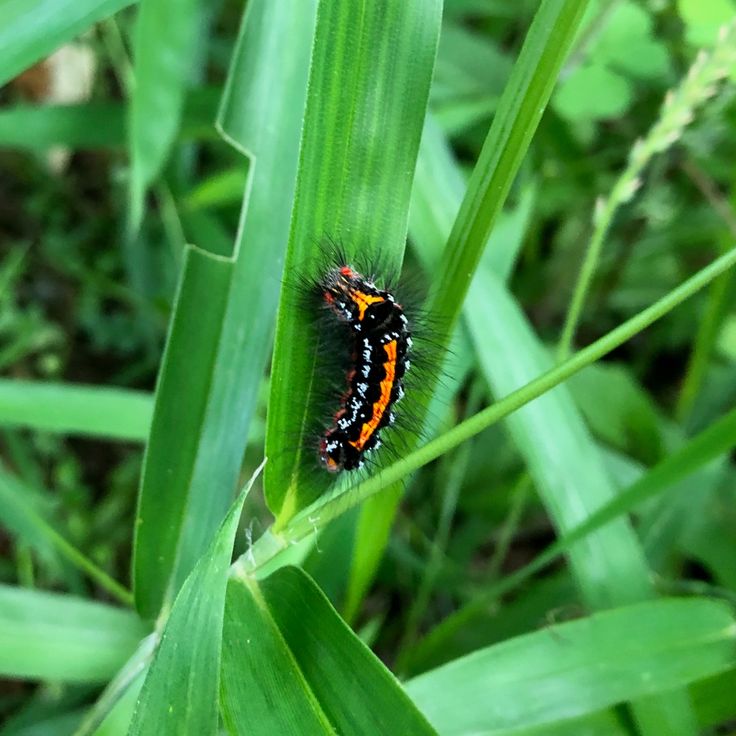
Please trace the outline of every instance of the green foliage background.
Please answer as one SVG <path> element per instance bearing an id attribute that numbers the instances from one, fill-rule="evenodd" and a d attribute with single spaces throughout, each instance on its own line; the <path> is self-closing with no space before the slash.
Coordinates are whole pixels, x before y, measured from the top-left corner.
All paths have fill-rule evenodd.
<path id="1" fill-rule="evenodd" d="M 486 734 L 687 735 L 736 732 L 736 409 L 736 316 L 731 268 L 736 262 L 736 16 L 733 0 L 444 0 L 217 0 L 7 0 L 0 4 L 0 539 L 0 736 L 151 734 Z M 411 401 L 423 434 L 402 433 L 400 454 L 385 458 L 378 472 L 328 486 L 303 447 L 316 385 L 314 340 L 287 285 L 320 269 L 324 237 L 339 238 L 351 258 L 376 258 L 421 283 L 439 377 Z M 65 106 L 49 95 L 55 72 L 80 81 L 53 53 L 62 43 L 84 52 L 95 68 L 86 99 Z"/>

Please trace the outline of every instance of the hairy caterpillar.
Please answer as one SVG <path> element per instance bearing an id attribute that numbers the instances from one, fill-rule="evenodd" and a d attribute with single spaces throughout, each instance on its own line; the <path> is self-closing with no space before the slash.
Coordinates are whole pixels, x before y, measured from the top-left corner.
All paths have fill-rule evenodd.
<path id="1" fill-rule="evenodd" d="M 403 379 L 410 367 L 409 353 L 412 347 L 411 329 L 403 308 L 388 290 L 382 289 L 348 265 L 344 263 L 329 269 L 317 283 L 324 303 L 336 318 L 348 328 L 351 342 L 351 364 L 347 374 L 347 385 L 331 426 L 324 431 L 319 441 L 318 458 L 323 467 L 332 473 L 362 468 L 366 454 L 379 447 L 381 430 L 395 421 L 394 407 L 404 396 Z"/>

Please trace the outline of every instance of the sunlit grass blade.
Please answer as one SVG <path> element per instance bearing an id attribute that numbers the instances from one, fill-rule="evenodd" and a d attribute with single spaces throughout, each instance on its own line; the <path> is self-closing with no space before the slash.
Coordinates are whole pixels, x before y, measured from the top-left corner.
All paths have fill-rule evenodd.
<path id="1" fill-rule="evenodd" d="M 153 406 L 152 397 L 145 392 L 114 388 L 68 384 L 33 382 L 21 380 L 0 379 L 0 426 L 20 427 L 66 434 L 77 434 L 123 440 L 145 440 L 148 435 Z"/>
<path id="2" fill-rule="evenodd" d="M 736 660 L 736 624 L 733 613 L 726 604 L 705 599 L 673 599 L 631 605 L 599 613 L 585 619 L 556 625 L 479 651 L 409 681 L 407 691 L 441 734 L 482 733 L 516 733 L 516 728 L 568 719 L 624 701 L 638 699 L 687 684 L 733 667 Z"/>
<path id="3" fill-rule="evenodd" d="M 103 604 L 65 595 L 0 586 L 0 672 L 3 676 L 28 679 L 53 680 L 64 682 L 105 682 L 133 652 L 147 629 L 134 613 Z"/>
<path id="4" fill-rule="evenodd" d="M 132 4 L 136 0 L 5 0 L 0 7 L 0 85 L 4 83 L 53 51 L 63 43 L 75 37 L 94 23 L 107 17 Z"/>
<path id="5" fill-rule="evenodd" d="M 434 733 L 393 676 L 339 617 L 320 590 L 300 569 L 287 567 L 257 584 L 253 579 L 236 576 L 229 582 L 223 645 L 223 713 L 229 733 L 254 735 L 343 733 L 372 735 L 377 733 L 421 735 Z"/>
<path id="6" fill-rule="evenodd" d="M 325 262 L 325 240 L 331 238 L 341 243 L 348 257 L 378 260 L 389 273 L 400 268 L 406 234 L 409 194 L 436 48 L 440 8 L 435 0 L 423 4 L 360 1 L 351 3 L 322 0 L 316 31 L 302 139 L 297 187 L 285 272 L 291 278 L 314 277 Z M 267 453 L 272 460 L 265 472 L 265 482 L 268 505 L 282 523 L 325 489 L 325 481 L 314 477 L 314 457 L 303 449 L 314 380 L 315 343 L 297 299 L 289 293 L 282 298 L 277 327 L 266 440 Z"/>
<path id="7" fill-rule="evenodd" d="M 158 733 L 193 734 L 208 736 L 217 734 L 217 719 L 222 629 L 230 558 L 244 500 L 262 466 L 255 473 L 234 503 L 210 547 L 189 575 L 176 598 L 161 636 L 161 640 L 145 680 L 128 736 L 141 736 Z"/>

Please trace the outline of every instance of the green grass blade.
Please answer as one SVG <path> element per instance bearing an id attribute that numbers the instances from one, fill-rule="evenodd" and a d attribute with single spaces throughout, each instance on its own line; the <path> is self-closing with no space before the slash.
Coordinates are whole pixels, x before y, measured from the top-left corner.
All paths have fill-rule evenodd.
<path id="1" fill-rule="evenodd" d="M 126 733 L 132 719 L 136 703 L 141 690 L 159 639 L 159 634 L 155 632 L 142 639 L 135 652 L 109 682 L 100 694 L 93 706 L 89 709 L 74 736 L 103 736 L 115 736 L 119 733 Z"/>
<path id="2" fill-rule="evenodd" d="M 247 5 L 218 118 L 218 128 L 226 140 L 249 159 L 252 181 L 247 188 L 236 245 L 235 268 L 219 351 L 220 368 L 214 377 L 211 399 L 219 420 L 207 426 L 206 442 L 217 449 L 217 463 L 204 469 L 199 482 L 205 489 L 213 483 L 233 486 L 237 477 L 250 424 L 256 410 L 258 393 L 270 355 L 294 193 L 309 68 L 317 10 L 317 0 L 255 0 Z"/>
<path id="3" fill-rule="evenodd" d="M 229 733 L 269 736 L 276 733 L 285 735 L 347 733 L 358 735 L 389 734 L 429 735 L 435 733 L 415 708 L 395 678 L 339 617 L 322 593 L 306 574 L 296 568 L 286 567 L 260 583 L 248 578 L 235 577 L 231 580 L 228 591 L 223 648 L 223 712 Z"/>
<path id="4" fill-rule="evenodd" d="M 141 0 L 135 30 L 134 53 L 134 83 L 130 105 L 129 143 L 131 166 L 131 225 L 136 231 L 143 216 L 145 191 L 158 175 L 167 158 L 178 131 L 185 95 L 186 84 L 192 73 L 194 53 L 202 23 L 199 0 Z"/>
<path id="5" fill-rule="evenodd" d="M 264 371 L 281 273 L 280 250 L 285 246 L 303 106 L 311 41 L 310 4 L 293 2 L 269 3 L 256 0 L 248 5 L 219 118 L 219 126 L 228 139 L 251 156 L 250 177 L 244 195 L 241 225 L 232 259 L 227 259 L 227 277 L 216 263 L 207 264 L 201 254 L 195 255 L 197 267 L 210 271 L 215 278 L 201 283 L 202 295 L 185 298 L 186 315 L 174 317 L 182 343 L 183 362 L 171 361 L 171 368 L 187 384 L 175 380 L 162 403 L 159 450 L 148 449 L 145 474 L 150 462 L 154 476 L 143 483 L 141 509 L 147 504 L 150 523 L 138 557 L 138 538 L 136 549 L 136 586 L 141 585 L 140 604 L 149 616 L 156 614 L 173 571 L 173 593 L 204 549 L 228 508 L 240 469 L 249 426 Z M 169 429 L 175 426 L 190 433 L 184 446 Z M 198 378 L 190 372 L 198 365 L 207 373 Z M 177 469 L 176 483 L 167 475 L 169 467 Z M 163 558 L 159 532 L 165 532 Z M 203 335 L 191 334 L 193 324 Z M 278 118 L 280 125 L 267 124 Z M 168 370 L 166 361 L 161 376 Z"/>
<path id="6" fill-rule="evenodd" d="M 269 736 L 274 733 L 297 736 L 305 732 L 316 735 L 334 733 L 334 729 L 311 690 L 273 621 L 257 586 L 249 577 L 231 579 L 228 585 L 223 635 L 221 705 L 224 721 L 229 734 L 246 734 L 250 736 Z"/>
<path id="7" fill-rule="evenodd" d="M 733 667 L 736 657 L 736 622 L 728 605 L 705 599 L 671 599 L 616 608 L 581 620 L 560 624 L 478 651 L 408 682 L 407 691 L 441 734 L 506 733 L 516 728 L 568 719 L 619 703 L 679 687 Z"/>
<path id="8" fill-rule="evenodd" d="M 124 389 L 68 384 L 46 383 L 7 379 L 0 379 L 0 426 L 27 428 L 64 434 L 74 434 L 123 440 L 145 440 L 148 435 L 153 406 L 152 396 L 144 392 Z"/>
<path id="9" fill-rule="evenodd" d="M 160 373 L 150 437 L 146 452 L 138 506 L 135 532 L 133 570 L 136 604 L 143 617 L 155 618 L 176 573 L 183 579 L 209 540 L 207 534 L 216 528 L 229 501 L 229 491 L 214 495 L 203 509 L 203 502 L 192 493 L 191 482 L 197 457 L 197 448 L 208 407 L 208 398 L 232 266 L 232 261 L 190 247 L 186 253 L 182 275 Z"/>
<path id="10" fill-rule="evenodd" d="M 513 736 L 631 736 L 631 731 L 623 722 L 623 718 L 613 710 L 609 709 L 594 714 L 572 719 L 566 719 L 557 723 L 512 730 Z"/>
<path id="11" fill-rule="evenodd" d="M 368 499 L 361 508 L 356 528 L 344 605 L 343 616 L 350 624 L 355 619 L 362 601 L 375 575 L 388 542 L 394 519 L 400 502 L 403 489 L 402 484 L 396 484 L 384 493 Z"/>
<path id="12" fill-rule="evenodd" d="M 0 86 L 28 67 L 48 55 L 64 42 L 74 38 L 93 24 L 132 4 L 136 0 L 5 0 L 0 6 Z"/>
<path id="13" fill-rule="evenodd" d="M 561 532 L 574 528 L 614 496 L 615 491 L 606 473 L 597 449 L 565 387 L 560 386 L 508 418 L 508 426 L 550 514 Z M 466 305 L 466 314 L 482 369 L 496 396 L 506 395 L 552 366 L 551 362 L 514 301 L 491 274 L 479 272 L 470 291 Z M 624 522 L 619 522 L 587 538 L 586 542 L 570 551 L 570 561 L 586 601 L 596 608 L 635 601 L 650 595 L 651 589 L 644 557 L 630 527 Z"/>
<path id="14" fill-rule="evenodd" d="M 48 508 L 44 508 L 42 498 L 17 477 L 9 472 L 4 466 L 0 466 L 0 523 L 5 530 L 35 551 L 41 561 L 51 570 L 56 572 L 61 570 L 60 554 L 54 543 L 53 534 L 56 533 L 48 519 Z"/>
<path id="15" fill-rule="evenodd" d="M 94 683 L 103 682 L 110 678 L 133 652 L 141 638 L 147 633 L 145 626 L 133 613 L 102 604 L 69 596 L 22 589 L 0 585 L 0 674 L 8 677 Z"/>
<path id="16" fill-rule="evenodd" d="M 736 701 L 733 697 L 733 693 L 736 692 L 736 668 L 732 668 L 726 672 L 701 681 L 693 686 L 692 690 L 693 698 L 698 714 L 699 723 L 703 729 L 712 728 L 736 718 Z"/>
<path id="17" fill-rule="evenodd" d="M 217 722 L 221 643 L 229 563 L 244 500 L 261 468 L 259 468 L 233 504 L 210 547 L 187 578 L 174 603 L 146 678 L 137 705 L 128 736 L 141 736 L 158 733 L 213 735 L 217 733 Z"/>
<path id="18" fill-rule="evenodd" d="M 419 666 L 444 646 L 444 642 L 458 631 L 475 615 L 485 611 L 502 596 L 517 588 L 569 550 L 577 543 L 616 519 L 638 508 L 647 501 L 659 495 L 663 497 L 679 483 L 683 483 L 707 463 L 736 446 L 736 409 L 686 443 L 675 452 L 665 458 L 577 526 L 549 546 L 531 562 L 505 578 L 446 619 L 427 636 L 414 653 L 414 663 Z"/>
<path id="19" fill-rule="evenodd" d="M 80 729 L 75 732 L 73 736 L 88 736 L 92 734 L 96 736 L 120 736 L 126 734 L 133 717 L 135 707 L 144 679 L 141 675 L 116 702 L 96 729 L 87 733 Z"/>
<path id="20" fill-rule="evenodd" d="M 470 283 L 495 222 L 546 106 L 561 67 L 565 61 L 589 0 L 544 0 L 537 11 L 498 107 L 447 242 L 442 267 L 437 270 L 430 310 L 447 320 L 448 329 L 459 315 Z"/>
<path id="21" fill-rule="evenodd" d="M 410 189 L 434 61 L 440 17 L 440 2 L 412 3 L 322 0 L 317 24 L 302 139 L 296 196 L 285 270 L 287 276 L 314 277 L 325 262 L 321 247 L 327 237 L 341 241 L 348 256 L 377 257 L 388 271 L 399 270 L 405 243 Z M 270 461 L 264 478 L 269 509 L 283 522 L 325 489 L 325 480 L 314 477 L 314 456 L 300 449 L 304 444 L 314 373 L 315 348 L 313 336 L 305 328 L 305 316 L 292 294 L 282 298 L 277 327 L 270 397 L 266 445 Z"/>
<path id="22" fill-rule="evenodd" d="M 508 418 L 508 426 L 548 511 L 561 534 L 570 531 L 615 497 L 615 489 L 606 472 L 597 449 L 566 387 L 560 386 Z M 478 272 L 466 302 L 466 312 L 483 372 L 496 395 L 505 395 L 551 366 L 551 362 L 528 325 L 519 307 L 490 273 Z M 567 552 L 574 575 L 588 605 L 596 609 L 643 600 L 654 594 L 642 548 L 627 520 L 619 519 L 588 536 Z M 694 720 L 684 695 L 662 696 L 662 703 L 635 704 L 634 708 L 642 722 L 651 723 L 642 733 L 655 733 L 653 723 L 669 723 L 674 733 L 694 733 Z"/>
<path id="23" fill-rule="evenodd" d="M 549 513 L 562 533 L 571 530 L 614 497 L 615 490 L 604 468 L 596 447 L 566 387 L 560 386 L 508 417 L 509 429 Z M 496 396 L 506 396 L 551 367 L 550 359 L 532 331 L 520 309 L 493 274 L 491 268 L 506 272 L 513 259 L 500 252 L 477 272 L 465 302 L 465 314 L 482 370 Z M 598 531 L 567 552 L 575 577 L 588 605 L 598 608 L 646 599 L 653 593 L 643 552 L 627 521 L 621 519 Z M 442 176 L 440 172 L 453 170 L 451 159 L 445 155 L 436 131 L 428 142 L 427 157 L 432 165 L 427 167 L 427 175 L 418 181 L 426 199 L 431 197 L 432 189 L 428 174 L 437 176 L 437 186 L 447 188 L 448 200 L 443 206 L 448 212 L 461 180 L 457 173 Z M 439 230 L 432 231 L 425 224 L 415 237 L 427 252 L 435 249 L 446 233 Z M 686 724 L 693 719 L 675 717 L 681 733 L 691 733 Z M 676 707 L 683 710 L 687 705 L 681 701 Z"/>
<path id="24" fill-rule="evenodd" d="M 0 145 L 25 150 L 44 150 L 54 145 L 65 145 L 73 148 L 86 147 L 92 148 L 124 145 L 125 139 L 125 111 L 123 105 L 111 103 L 91 103 L 75 105 L 20 105 L 0 110 Z"/>
<path id="25" fill-rule="evenodd" d="M 39 719 L 33 719 L 29 722 L 16 725 L 11 719 L 2 732 L 2 736 L 74 736 L 77 727 L 82 716 L 82 711 L 77 708 L 68 712 Z"/>

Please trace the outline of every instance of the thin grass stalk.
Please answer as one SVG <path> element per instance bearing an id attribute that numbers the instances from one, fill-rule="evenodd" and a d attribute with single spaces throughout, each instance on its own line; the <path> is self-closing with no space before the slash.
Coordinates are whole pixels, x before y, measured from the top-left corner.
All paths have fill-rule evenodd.
<path id="1" fill-rule="evenodd" d="M 727 77 L 736 62 L 736 21 L 721 30 L 717 44 L 710 53 L 701 51 L 678 87 L 666 95 L 657 120 L 644 138 L 637 141 L 630 151 L 626 167 L 615 183 L 608 197 L 597 199 L 593 217 L 593 232 L 577 279 L 561 336 L 558 351 L 558 360 L 565 360 L 570 354 L 586 298 L 599 262 L 603 245 L 615 215 L 619 208 L 630 201 L 641 185 L 642 173 L 654 156 L 667 150 L 680 138 L 684 130 L 693 119 L 695 111 L 716 93 L 720 82 Z"/>

